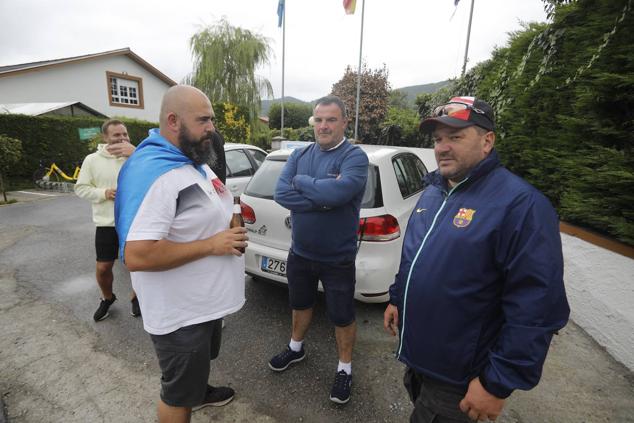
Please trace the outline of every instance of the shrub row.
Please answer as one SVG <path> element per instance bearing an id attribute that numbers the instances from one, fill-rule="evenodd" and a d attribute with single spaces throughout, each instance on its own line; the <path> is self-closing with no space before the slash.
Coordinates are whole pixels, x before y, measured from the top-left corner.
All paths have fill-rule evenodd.
<path id="1" fill-rule="evenodd" d="M 23 154 L 21 160 L 10 167 L 7 174 L 11 177 L 30 177 L 39 166 L 40 159 L 47 165 L 54 162 L 64 170 L 68 171 L 76 164 L 81 164 L 84 157 L 94 149 L 94 140 L 80 140 L 79 129 L 96 127 L 100 128 L 104 120 L 90 117 L 62 117 L 52 116 L 38 117 L 23 115 L 0 114 L 0 134 L 19 139 L 22 143 Z M 157 124 L 133 119 L 121 119 L 125 123 L 133 143 L 137 144 L 146 137 L 149 129 L 157 126 Z"/>

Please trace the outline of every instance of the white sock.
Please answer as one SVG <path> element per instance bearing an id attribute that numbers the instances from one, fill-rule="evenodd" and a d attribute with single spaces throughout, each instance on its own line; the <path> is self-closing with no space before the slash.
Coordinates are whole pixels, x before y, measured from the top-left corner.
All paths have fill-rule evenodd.
<path id="1" fill-rule="evenodd" d="M 351 375 L 351 362 L 347 363 L 346 363 L 339 361 L 337 371 L 337 373 L 343 370 L 349 375 Z"/>
<path id="2" fill-rule="evenodd" d="M 292 351 L 297 352 L 299 352 L 301 349 L 303 344 L 303 340 L 301 341 L 296 341 L 291 338 L 289 345 L 289 347 Z"/>

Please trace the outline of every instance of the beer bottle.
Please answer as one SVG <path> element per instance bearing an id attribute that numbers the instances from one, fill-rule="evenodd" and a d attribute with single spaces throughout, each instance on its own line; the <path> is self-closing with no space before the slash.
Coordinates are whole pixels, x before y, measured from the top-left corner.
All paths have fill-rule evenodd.
<path id="1" fill-rule="evenodd" d="M 234 199 L 233 214 L 230 223 L 230 228 L 237 227 L 243 227 L 245 226 L 243 218 L 241 213 L 240 198 L 235 196 Z M 245 249 L 246 248 L 242 247 L 237 248 L 240 252 L 245 253 Z"/>

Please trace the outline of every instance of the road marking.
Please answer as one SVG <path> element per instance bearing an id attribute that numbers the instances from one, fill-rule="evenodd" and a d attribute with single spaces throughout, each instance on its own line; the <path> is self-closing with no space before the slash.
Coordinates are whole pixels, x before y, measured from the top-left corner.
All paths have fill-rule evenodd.
<path id="1" fill-rule="evenodd" d="M 55 196 L 59 196 L 59 194 L 48 194 L 32 192 L 24 191 L 16 191 L 17 193 L 28 194 L 44 196 L 50 196 L 54 197 Z"/>

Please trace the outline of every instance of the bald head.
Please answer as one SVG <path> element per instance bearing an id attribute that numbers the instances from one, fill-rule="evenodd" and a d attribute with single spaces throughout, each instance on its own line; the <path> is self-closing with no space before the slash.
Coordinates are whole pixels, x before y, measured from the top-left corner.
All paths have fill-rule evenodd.
<path id="1" fill-rule="evenodd" d="M 177 85 L 168 89 L 162 100 L 159 122 L 162 129 L 167 123 L 169 114 L 172 113 L 178 116 L 183 116 L 196 110 L 202 108 L 207 107 L 211 108 L 211 104 L 207 96 L 201 91 L 193 86 L 183 85 Z"/>
<path id="2" fill-rule="evenodd" d="M 188 132 L 195 138 L 210 135 L 215 129 L 213 124 L 214 118 L 213 110 L 209 99 L 204 93 L 195 87 L 184 85 L 177 85 L 168 89 L 164 96 L 162 101 L 159 120 L 160 134 L 174 145 L 180 146 L 179 136 L 183 131 Z"/>

